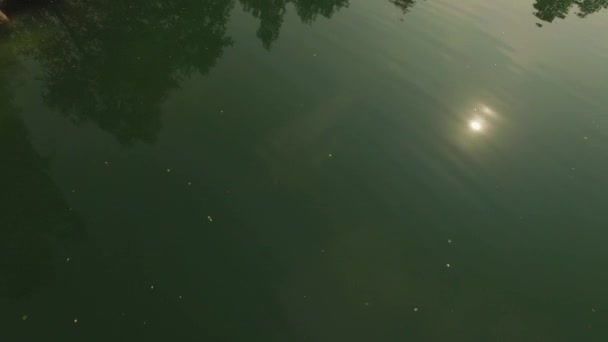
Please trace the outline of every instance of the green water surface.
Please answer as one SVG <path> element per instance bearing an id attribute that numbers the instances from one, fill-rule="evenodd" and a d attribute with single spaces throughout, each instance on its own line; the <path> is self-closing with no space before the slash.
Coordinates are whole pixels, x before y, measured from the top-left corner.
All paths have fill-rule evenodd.
<path id="1" fill-rule="evenodd" d="M 462 0 L 58 0 L 6 6 L 11 23 L 0 28 L 0 342 L 237 341 L 389 342 L 407 341 L 608 341 L 608 0 Z"/>

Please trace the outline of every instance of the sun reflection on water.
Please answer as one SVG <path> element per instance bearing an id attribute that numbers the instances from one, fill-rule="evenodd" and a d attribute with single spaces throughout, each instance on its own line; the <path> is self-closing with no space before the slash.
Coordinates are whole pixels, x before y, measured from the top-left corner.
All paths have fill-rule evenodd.
<path id="1" fill-rule="evenodd" d="M 475 119 L 470 121 L 469 126 L 472 130 L 478 132 L 482 130 L 483 128 L 483 127 L 482 123 L 478 120 Z"/>
<path id="2" fill-rule="evenodd" d="M 474 108 L 474 112 L 471 117 L 467 120 L 469 130 L 475 133 L 481 133 L 487 131 L 490 125 L 491 121 L 495 118 L 496 114 L 495 111 L 488 106 L 482 105 L 477 108 Z"/>

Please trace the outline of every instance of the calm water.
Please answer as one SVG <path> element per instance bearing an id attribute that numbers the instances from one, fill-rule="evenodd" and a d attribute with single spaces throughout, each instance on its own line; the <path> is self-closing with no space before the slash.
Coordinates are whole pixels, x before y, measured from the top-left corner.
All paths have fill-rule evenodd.
<path id="1" fill-rule="evenodd" d="M 76 1 L 7 10 L 13 22 L 0 30 L 0 341 L 608 341 L 608 321 L 608 9 L 607 0 L 519 0 L 492 2 L 477 0 L 238 0 Z"/>

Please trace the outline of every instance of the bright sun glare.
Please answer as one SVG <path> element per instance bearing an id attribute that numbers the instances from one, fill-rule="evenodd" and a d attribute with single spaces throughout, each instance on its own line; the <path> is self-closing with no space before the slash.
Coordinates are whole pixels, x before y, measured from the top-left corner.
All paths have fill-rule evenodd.
<path id="1" fill-rule="evenodd" d="M 483 127 L 482 126 L 481 122 L 477 120 L 471 120 L 469 124 L 470 128 L 474 131 L 481 131 Z"/>

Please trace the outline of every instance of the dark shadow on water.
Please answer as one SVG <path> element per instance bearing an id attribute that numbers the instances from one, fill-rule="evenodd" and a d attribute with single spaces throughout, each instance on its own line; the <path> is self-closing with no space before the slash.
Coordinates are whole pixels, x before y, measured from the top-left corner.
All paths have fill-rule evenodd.
<path id="1" fill-rule="evenodd" d="M 66 249 L 70 240 L 79 239 L 84 233 L 84 226 L 78 215 L 71 211 L 61 192 L 48 174 L 48 161 L 37 153 L 31 143 L 25 126 L 18 115 L 18 109 L 13 106 L 10 84 L 3 79 L 0 83 L 0 173 L 0 247 L 0 298 L 18 298 L 30 295 L 37 290 L 53 283 L 55 278 L 55 267 L 62 250 Z"/>

